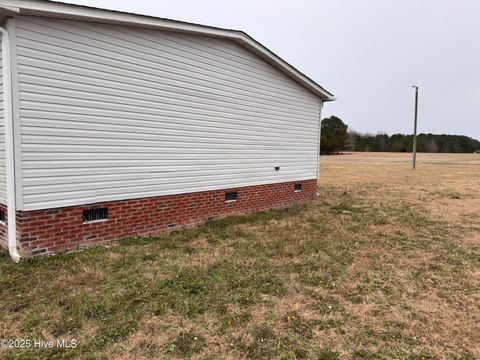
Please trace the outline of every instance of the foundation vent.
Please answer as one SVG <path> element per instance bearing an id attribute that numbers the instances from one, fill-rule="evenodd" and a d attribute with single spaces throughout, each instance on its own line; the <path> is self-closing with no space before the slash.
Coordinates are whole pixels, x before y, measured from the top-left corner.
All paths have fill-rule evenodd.
<path id="1" fill-rule="evenodd" d="M 225 193 L 225 201 L 228 202 L 229 202 L 237 200 L 237 193 L 236 191 L 234 192 L 229 192 Z"/>
<path id="2" fill-rule="evenodd" d="M 83 222 L 91 222 L 100 220 L 104 220 L 108 219 L 108 208 L 96 208 L 94 209 L 84 210 L 83 213 Z"/>

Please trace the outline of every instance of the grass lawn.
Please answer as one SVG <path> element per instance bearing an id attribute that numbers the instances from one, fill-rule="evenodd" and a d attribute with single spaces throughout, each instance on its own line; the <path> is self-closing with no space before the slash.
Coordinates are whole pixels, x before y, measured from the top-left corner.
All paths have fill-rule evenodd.
<path id="1" fill-rule="evenodd" d="M 95 248 L 79 253 L 12 263 L 5 252 L 0 254 L 0 339 L 75 339 L 79 345 L 73 349 L 0 349 L 0 358 L 94 358 L 145 359 L 150 358 L 253 359 L 258 358 L 307 359 L 467 359 L 480 358 L 480 155 L 419 155 L 418 170 L 411 172 L 406 154 L 353 154 L 322 158 L 318 198 L 310 203 L 280 211 L 272 211 L 214 221 L 199 228 L 176 232 L 165 238 L 127 239 L 110 248 Z"/>

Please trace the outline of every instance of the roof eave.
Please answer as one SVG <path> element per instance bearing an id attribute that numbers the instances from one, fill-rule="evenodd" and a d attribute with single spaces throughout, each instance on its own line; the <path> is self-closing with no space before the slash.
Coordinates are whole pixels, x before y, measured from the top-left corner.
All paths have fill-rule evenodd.
<path id="1" fill-rule="evenodd" d="M 334 101 L 336 97 L 264 46 L 242 31 L 202 25 L 144 15 L 123 12 L 51 1 L 37 0 L 0 0 L 0 13 L 5 16 L 11 16 L 17 14 L 89 21 L 93 22 L 119 24 L 137 27 L 145 27 L 177 32 L 190 33 L 207 36 L 213 36 L 232 40 L 251 51 L 319 97 L 323 101 Z"/>

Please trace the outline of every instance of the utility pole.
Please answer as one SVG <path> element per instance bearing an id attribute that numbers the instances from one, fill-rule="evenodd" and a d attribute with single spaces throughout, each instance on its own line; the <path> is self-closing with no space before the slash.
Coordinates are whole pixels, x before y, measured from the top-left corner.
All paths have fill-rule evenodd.
<path id="1" fill-rule="evenodd" d="M 417 124 L 418 104 L 418 86 L 413 86 L 414 89 L 415 87 L 415 105 L 414 122 L 414 126 L 413 145 L 413 170 L 415 170 L 416 166 L 416 162 L 417 142 Z"/>

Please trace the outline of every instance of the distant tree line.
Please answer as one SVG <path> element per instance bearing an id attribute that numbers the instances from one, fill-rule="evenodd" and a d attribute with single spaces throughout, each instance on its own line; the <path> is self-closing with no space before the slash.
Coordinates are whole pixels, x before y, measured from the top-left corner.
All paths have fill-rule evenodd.
<path id="1" fill-rule="evenodd" d="M 348 131 L 348 126 L 339 117 L 332 116 L 321 121 L 321 144 L 320 148 L 322 154 L 334 154 L 344 150 L 356 151 L 397 152 L 411 152 L 413 145 L 413 135 L 398 134 L 388 135 L 383 133 L 375 134 L 364 134 L 354 131 Z M 440 134 L 442 135 L 420 133 L 417 138 L 417 151 L 421 152 L 436 153 L 472 153 L 480 150 L 480 141 L 467 136 Z"/>
<path id="2" fill-rule="evenodd" d="M 413 135 L 395 134 L 390 136 L 382 133 L 374 135 L 368 134 L 362 134 L 351 130 L 347 135 L 345 150 L 360 151 L 398 152 L 411 152 L 413 145 Z M 429 133 L 429 134 L 420 133 L 417 138 L 417 151 L 431 153 L 472 153 L 480 149 L 480 141 L 467 136 L 459 135 L 450 135 L 444 134 L 438 135 Z"/>

